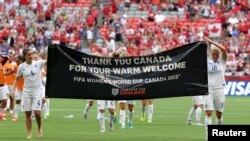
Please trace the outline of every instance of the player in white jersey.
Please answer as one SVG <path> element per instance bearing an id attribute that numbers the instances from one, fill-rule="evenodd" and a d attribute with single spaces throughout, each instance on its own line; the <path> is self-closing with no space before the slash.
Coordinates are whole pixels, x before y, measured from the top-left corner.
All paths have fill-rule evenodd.
<path id="1" fill-rule="evenodd" d="M 41 74 L 42 88 L 41 86 L 42 98 L 42 115 L 43 119 L 47 119 L 47 117 L 49 114 L 49 99 L 46 98 L 45 94 L 46 78 L 47 69 L 45 65 L 42 69 Z M 35 62 L 36 61 L 42 60 L 42 59 L 41 55 L 37 52 L 35 52 L 32 54 L 32 58 Z M 34 118 L 35 120 L 35 116 L 33 111 L 32 113 L 32 119 Z"/>
<path id="2" fill-rule="evenodd" d="M 97 106 L 98 114 L 98 118 L 100 125 L 100 132 L 105 132 L 105 107 L 107 107 L 107 110 L 108 108 L 110 114 L 109 121 L 110 131 L 113 131 L 114 130 L 114 126 L 113 122 L 115 117 L 115 101 L 111 100 L 97 100 Z"/>
<path id="3" fill-rule="evenodd" d="M 222 124 L 223 120 L 222 116 L 223 110 L 224 112 L 225 100 L 224 89 L 226 85 L 224 76 L 226 64 L 227 57 L 227 53 L 226 48 L 222 45 L 206 37 L 204 38 L 208 43 L 210 55 L 208 59 L 208 88 L 209 92 L 208 96 L 204 96 L 204 107 L 206 115 L 205 120 L 205 124 L 206 134 L 207 136 L 207 129 L 208 125 L 212 124 L 212 112 L 215 111 L 216 113 L 217 123 L 218 125 Z M 213 48 L 210 47 L 213 45 Z"/>
<path id="4" fill-rule="evenodd" d="M 202 126 L 203 124 L 201 122 L 201 116 L 204 103 L 204 97 L 202 96 L 192 96 L 192 100 L 193 104 L 189 112 L 188 117 L 187 124 L 190 125 L 194 125 L 192 122 L 192 119 L 195 114 L 196 119 L 196 123 L 195 125 Z"/>
<path id="5" fill-rule="evenodd" d="M 128 126 L 129 128 L 133 128 L 133 124 L 132 121 L 134 110 L 135 100 L 120 100 L 122 101 L 118 101 L 120 108 L 120 119 L 119 121 L 121 125 L 121 128 L 125 128 L 125 123 L 126 113 L 125 108 L 127 103 L 128 105 Z"/>
<path id="6" fill-rule="evenodd" d="M 87 102 L 84 108 L 83 113 L 83 117 L 86 121 L 88 117 L 88 113 L 91 108 L 92 106 L 93 108 L 94 100 L 95 99 L 87 99 Z M 97 52 L 95 53 L 91 54 L 93 55 L 98 56 L 101 56 L 101 54 Z M 97 116 L 97 121 L 99 118 L 99 112 L 96 113 L 98 113 Z"/>
<path id="7" fill-rule="evenodd" d="M 16 89 L 17 82 L 21 77 L 21 75 L 24 79 L 24 82 L 22 95 L 21 106 L 22 110 L 25 111 L 26 121 L 27 134 L 27 138 L 30 139 L 32 138 L 32 122 L 31 117 L 32 111 L 34 111 L 36 120 L 37 121 L 38 131 L 38 136 L 39 138 L 43 136 L 42 125 L 41 115 L 42 99 L 41 87 L 42 87 L 41 75 L 41 71 L 44 66 L 45 66 L 46 62 L 45 60 L 41 60 L 37 61 L 32 60 L 32 58 L 33 50 L 27 48 L 23 50 L 23 57 L 25 58 L 25 62 L 19 65 L 18 68 L 15 80 L 13 85 L 13 89 Z"/>
<path id="8" fill-rule="evenodd" d="M 151 123 L 152 122 L 153 112 L 153 99 L 145 99 L 141 101 L 142 114 L 141 115 L 140 120 L 143 121 L 145 120 L 145 114 L 146 106 L 148 103 L 148 123 Z"/>

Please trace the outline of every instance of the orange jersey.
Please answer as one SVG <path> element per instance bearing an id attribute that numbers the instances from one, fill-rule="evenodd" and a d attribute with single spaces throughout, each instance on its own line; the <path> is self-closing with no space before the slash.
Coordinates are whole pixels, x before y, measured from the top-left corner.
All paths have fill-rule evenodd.
<path id="1" fill-rule="evenodd" d="M 22 78 L 21 76 L 17 83 L 16 90 L 18 91 L 22 91 L 24 82 L 23 76 Z"/>
<path id="2" fill-rule="evenodd" d="M 11 71 L 15 72 L 11 74 L 5 75 L 5 84 L 9 85 L 13 85 L 13 83 L 15 79 L 17 68 L 17 64 L 14 62 L 9 63 L 9 61 L 7 61 L 3 67 L 4 67 L 4 71 L 5 73 Z"/>
<path id="3" fill-rule="evenodd" d="M 0 84 L 5 84 L 4 73 L 2 64 L 0 62 Z"/>

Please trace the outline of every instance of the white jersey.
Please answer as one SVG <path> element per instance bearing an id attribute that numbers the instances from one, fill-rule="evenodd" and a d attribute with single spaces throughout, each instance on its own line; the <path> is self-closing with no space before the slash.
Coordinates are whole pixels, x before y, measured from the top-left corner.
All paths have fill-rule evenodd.
<path id="1" fill-rule="evenodd" d="M 218 58 L 220 59 L 216 62 L 212 61 L 214 60 L 208 59 L 208 85 L 210 89 L 214 89 L 223 88 L 226 86 L 224 75 L 226 66 L 226 62 L 221 58 Z"/>
<path id="2" fill-rule="evenodd" d="M 42 68 L 45 64 L 46 61 L 44 60 L 41 60 L 37 61 L 32 61 L 32 64 L 30 65 L 25 62 L 19 65 L 17 73 L 17 76 L 23 76 L 24 80 L 23 93 L 27 94 L 32 93 L 37 90 L 38 91 L 42 90 L 41 89 L 42 84 L 41 77 L 41 72 Z"/>

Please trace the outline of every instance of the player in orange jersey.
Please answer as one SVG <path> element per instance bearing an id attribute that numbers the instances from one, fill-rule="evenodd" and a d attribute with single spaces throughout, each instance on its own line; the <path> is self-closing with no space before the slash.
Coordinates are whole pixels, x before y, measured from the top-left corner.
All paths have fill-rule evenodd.
<path id="1" fill-rule="evenodd" d="M 6 92 L 4 88 L 5 84 L 4 75 L 3 65 L 7 62 L 8 58 L 3 56 L 4 55 L 0 54 L 0 102 L 1 100 L 0 109 L 0 120 L 6 120 L 5 114 L 5 110 L 7 103 L 7 96 Z"/>
<path id="2" fill-rule="evenodd" d="M 13 52 L 9 52 L 8 55 L 8 60 L 3 67 L 4 69 L 4 71 L 5 83 L 7 87 L 5 88 L 7 88 L 9 93 L 7 93 L 7 97 L 8 97 L 10 101 L 9 106 L 10 112 L 10 116 L 13 120 L 15 118 L 14 115 L 14 97 L 11 95 L 9 94 L 13 93 L 13 83 L 15 78 L 17 67 L 17 65 L 15 61 L 14 60 L 14 54 Z"/>

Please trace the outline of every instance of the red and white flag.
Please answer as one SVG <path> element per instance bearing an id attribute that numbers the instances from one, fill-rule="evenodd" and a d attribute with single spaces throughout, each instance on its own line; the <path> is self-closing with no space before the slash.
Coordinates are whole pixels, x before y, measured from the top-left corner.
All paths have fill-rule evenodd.
<path id="1" fill-rule="evenodd" d="M 222 24 L 220 23 L 210 23 L 212 24 L 208 24 L 209 33 L 209 37 L 213 37 L 211 38 L 216 37 L 221 37 L 222 29 Z"/>

